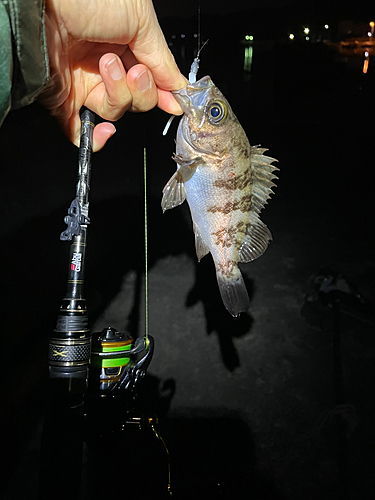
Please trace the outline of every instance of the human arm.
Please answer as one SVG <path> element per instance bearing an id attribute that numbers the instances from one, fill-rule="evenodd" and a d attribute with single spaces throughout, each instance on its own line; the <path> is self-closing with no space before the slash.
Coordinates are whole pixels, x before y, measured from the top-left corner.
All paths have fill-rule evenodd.
<path id="1" fill-rule="evenodd" d="M 33 102 L 43 89 L 49 75 L 49 69 L 44 27 L 43 8 L 44 0 L 35 0 L 31 2 L 27 0 L 0 0 L 0 126 L 11 108 L 14 109 L 24 106 Z"/>

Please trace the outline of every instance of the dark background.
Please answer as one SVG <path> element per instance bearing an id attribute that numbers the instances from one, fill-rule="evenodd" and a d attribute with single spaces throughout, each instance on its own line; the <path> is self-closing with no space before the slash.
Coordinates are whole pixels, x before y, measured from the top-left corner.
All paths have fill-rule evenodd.
<path id="1" fill-rule="evenodd" d="M 93 157 L 86 297 L 93 332 L 109 325 L 130 330 L 135 336 L 144 334 L 143 150 L 147 150 L 149 257 L 149 325 L 157 345 L 147 384 L 150 400 L 161 419 L 172 458 L 176 498 L 283 498 L 292 499 L 341 498 L 366 499 L 374 496 L 374 318 L 373 314 L 375 265 L 374 256 L 373 132 L 375 67 L 371 58 L 368 74 L 362 75 L 363 56 L 345 56 L 316 38 L 322 33 L 333 42 L 341 39 L 340 20 L 368 23 L 374 14 L 366 4 L 341 3 L 340 9 L 328 2 L 253 2 L 246 11 L 243 2 L 227 2 L 234 8 L 225 11 L 201 1 L 201 40 L 211 39 L 201 54 L 200 78 L 208 73 L 230 102 L 253 145 L 262 144 L 280 163 L 278 186 L 262 217 L 273 233 L 274 240 L 262 258 L 242 268 L 251 298 L 250 311 L 235 322 L 222 307 L 210 256 L 197 265 L 190 217 L 186 206 L 161 214 L 161 190 L 175 169 L 172 157 L 177 119 L 166 138 L 161 135 L 168 116 L 156 109 L 144 115 L 127 114 L 116 124 L 117 132 L 103 151 Z M 41 431 L 46 401 L 47 345 L 65 289 L 68 247 L 58 239 L 75 188 L 78 150 L 67 141 L 54 121 L 38 104 L 10 113 L 0 132 L 1 170 L 2 354 L 2 398 L 1 435 L 4 457 L 0 490 L 6 499 L 36 498 Z M 191 2 L 168 2 L 155 3 L 167 41 L 185 75 L 196 50 L 197 16 Z M 335 308 L 330 302 L 332 295 L 317 296 L 315 277 L 321 274 L 342 275 Z M 251 72 L 244 72 L 244 35 L 254 35 Z M 305 41 L 301 33 L 304 25 L 311 26 L 311 41 Z M 297 33 L 294 42 L 287 39 L 290 32 Z M 321 27 L 330 24 L 329 34 Z"/>

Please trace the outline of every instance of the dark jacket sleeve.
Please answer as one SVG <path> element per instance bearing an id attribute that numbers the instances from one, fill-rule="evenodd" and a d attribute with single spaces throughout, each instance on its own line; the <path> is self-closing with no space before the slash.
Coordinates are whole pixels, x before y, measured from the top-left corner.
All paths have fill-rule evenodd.
<path id="1" fill-rule="evenodd" d="M 0 126 L 10 109 L 18 108 L 29 104 L 34 101 L 43 88 L 49 76 L 49 70 L 44 21 L 44 0 L 0 0 Z"/>

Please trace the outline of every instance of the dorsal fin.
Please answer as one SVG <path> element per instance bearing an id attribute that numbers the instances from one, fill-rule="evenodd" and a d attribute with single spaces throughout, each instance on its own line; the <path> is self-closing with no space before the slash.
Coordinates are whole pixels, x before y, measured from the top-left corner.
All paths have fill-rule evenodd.
<path id="1" fill-rule="evenodd" d="M 259 213 L 264 207 L 273 192 L 272 189 L 276 185 L 272 181 L 278 177 L 273 174 L 274 170 L 280 170 L 271 163 L 278 160 L 262 155 L 267 149 L 255 146 L 250 149 L 251 166 L 253 174 L 253 181 L 250 208 L 250 219 L 239 252 L 239 262 L 249 262 L 261 256 L 267 248 L 270 240 L 272 240 L 272 236 L 268 228 L 259 218 Z"/>
<path id="2" fill-rule="evenodd" d="M 253 174 L 253 183 L 251 200 L 250 211 L 259 214 L 264 207 L 273 192 L 272 188 L 276 186 L 272 181 L 278 177 L 272 173 L 276 170 L 280 170 L 271 163 L 278 160 L 271 157 L 265 156 L 263 154 L 267 149 L 254 146 L 250 148 L 250 154 L 251 166 Z"/>

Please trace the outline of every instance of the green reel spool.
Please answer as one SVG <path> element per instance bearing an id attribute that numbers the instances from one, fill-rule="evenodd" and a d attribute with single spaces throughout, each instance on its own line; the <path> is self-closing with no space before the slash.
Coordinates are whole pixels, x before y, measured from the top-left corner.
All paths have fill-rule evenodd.
<path id="1" fill-rule="evenodd" d="M 95 379 L 95 383 L 99 383 L 100 391 L 106 391 L 122 378 L 124 372 L 127 368 L 130 362 L 130 352 L 128 357 L 124 352 L 132 350 L 133 339 L 128 333 L 121 333 L 110 326 L 98 334 L 93 334 L 93 339 L 91 357 L 91 365 L 90 370 Z"/>

